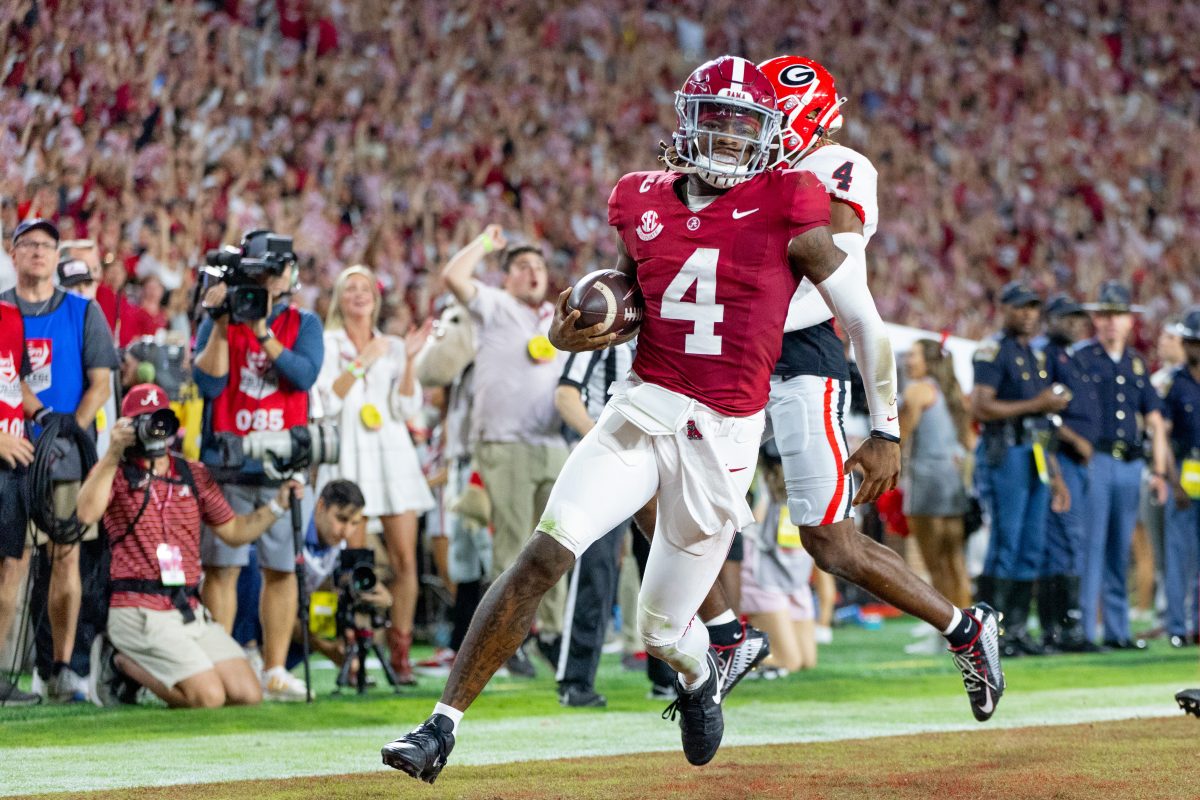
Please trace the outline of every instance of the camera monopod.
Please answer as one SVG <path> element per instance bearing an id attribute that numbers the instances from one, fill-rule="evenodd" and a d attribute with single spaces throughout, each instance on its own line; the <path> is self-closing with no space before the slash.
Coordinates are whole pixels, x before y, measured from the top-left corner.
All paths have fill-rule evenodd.
<path id="1" fill-rule="evenodd" d="M 294 544 L 296 555 L 295 571 L 298 585 L 302 656 L 304 668 L 304 679 L 306 691 L 306 702 L 311 703 L 313 699 L 311 683 L 309 632 L 309 595 L 307 587 L 302 511 L 300 501 L 294 488 L 290 505 Z"/>

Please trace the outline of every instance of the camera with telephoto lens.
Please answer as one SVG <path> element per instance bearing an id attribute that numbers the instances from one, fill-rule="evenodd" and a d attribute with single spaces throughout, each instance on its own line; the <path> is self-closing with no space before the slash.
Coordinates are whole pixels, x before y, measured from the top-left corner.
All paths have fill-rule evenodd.
<path id="1" fill-rule="evenodd" d="M 338 564 L 333 573 L 332 580 L 339 593 L 339 611 L 353 612 L 374 610 L 375 606 L 366 600 L 365 596 L 380 582 L 375 568 L 374 553 L 371 549 L 348 548 L 340 552 Z"/>
<path id="2" fill-rule="evenodd" d="M 150 413 L 139 415 L 133 419 L 133 426 L 137 441 L 129 448 L 130 454 L 154 458 L 165 455 L 168 449 L 168 445 L 180 428 L 180 422 L 174 411 L 169 408 L 163 408 Z"/>
<path id="3" fill-rule="evenodd" d="M 241 470 L 247 458 L 260 461 L 267 476 L 274 480 L 284 480 L 314 464 L 337 464 L 340 456 L 340 440 L 336 424 L 332 422 L 317 422 L 281 431 L 255 431 L 241 437 L 236 434 L 225 432 L 214 434 L 213 442 L 219 454 L 220 467 L 224 469 Z"/>
<path id="4" fill-rule="evenodd" d="M 276 234 L 266 230 L 254 230 L 245 234 L 239 247 L 227 247 L 207 252 L 204 266 L 199 269 L 194 306 L 199 307 L 207 291 L 219 282 L 227 285 L 227 296 L 220 306 L 207 310 L 215 318 L 228 314 L 232 322 L 247 323 L 266 318 L 270 310 L 269 292 L 262 284 L 264 276 L 280 276 L 295 260 L 292 238 Z"/>

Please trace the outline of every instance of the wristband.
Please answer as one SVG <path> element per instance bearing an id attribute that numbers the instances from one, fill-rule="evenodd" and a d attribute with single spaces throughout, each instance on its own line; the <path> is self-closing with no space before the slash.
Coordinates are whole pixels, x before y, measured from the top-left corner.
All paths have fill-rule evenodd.
<path id="1" fill-rule="evenodd" d="M 494 251 L 495 247 L 490 235 L 486 232 L 485 232 L 480 235 L 480 239 L 483 245 L 485 254 L 489 254 Z"/>
<path id="2" fill-rule="evenodd" d="M 356 359 L 347 366 L 347 372 L 352 375 L 355 379 L 360 379 L 364 377 L 366 369 L 360 360 Z"/>
<path id="3" fill-rule="evenodd" d="M 270 511 L 275 517 L 277 519 L 281 518 L 288 512 L 279 504 L 275 498 L 271 498 L 267 506 Z"/>
<path id="4" fill-rule="evenodd" d="M 901 443 L 900 437 L 881 430 L 875 429 L 870 432 L 870 438 L 875 438 L 897 444 Z"/>

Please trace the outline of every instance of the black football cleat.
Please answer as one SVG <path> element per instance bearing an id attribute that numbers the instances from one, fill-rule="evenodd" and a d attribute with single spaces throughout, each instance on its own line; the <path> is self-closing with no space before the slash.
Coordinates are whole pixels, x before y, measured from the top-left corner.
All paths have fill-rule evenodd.
<path id="1" fill-rule="evenodd" d="M 720 667 L 710 647 L 707 655 L 710 675 L 702 686 L 690 692 L 685 691 L 677 682 L 678 696 L 663 712 L 663 719 L 675 720 L 678 714 L 684 754 L 690 764 L 698 766 L 708 763 L 715 755 L 721 744 L 724 726 L 721 706 L 720 677 Z"/>
<path id="2" fill-rule="evenodd" d="M 428 783 L 433 784 L 444 767 L 455 742 L 452 719 L 440 714 L 435 714 L 411 732 L 384 746 L 381 752 L 384 764 Z"/>
<path id="3" fill-rule="evenodd" d="M 769 637 L 764 632 L 744 623 L 740 640 L 733 645 L 713 646 L 720 669 L 722 699 L 726 698 L 741 680 L 758 666 L 770 653 Z"/>
<path id="4" fill-rule="evenodd" d="M 971 642 L 958 648 L 950 648 L 955 664 L 960 670 L 974 716 L 979 722 L 988 721 L 1005 690 L 1005 680 L 1000 663 L 999 628 L 999 616 L 993 607 L 981 602 L 964 611 L 979 622 L 979 630 Z"/>
<path id="5" fill-rule="evenodd" d="M 1194 689 L 1183 690 L 1174 695 L 1179 707 L 1186 713 L 1200 718 L 1200 688 Z"/>

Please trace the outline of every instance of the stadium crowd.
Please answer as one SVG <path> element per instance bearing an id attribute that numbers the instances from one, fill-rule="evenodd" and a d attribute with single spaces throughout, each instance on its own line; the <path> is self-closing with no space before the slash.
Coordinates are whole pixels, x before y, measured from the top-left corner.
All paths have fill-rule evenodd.
<path id="1" fill-rule="evenodd" d="M 302 501 L 314 550 L 373 542 L 396 574 L 386 598 L 390 663 L 400 683 L 412 682 L 418 517 L 439 576 L 455 590 L 454 631 L 427 666 L 449 664 L 486 579 L 513 558 L 512 530 L 496 537 L 495 565 L 486 526 L 531 530 L 529 509 L 494 491 L 505 473 L 533 460 L 551 481 L 562 442 L 544 454 L 546 431 L 504 404 L 503 371 L 535 364 L 547 414 L 569 415 L 558 388 L 588 386 L 555 356 L 487 364 L 488 347 L 534 338 L 548 320 L 541 299 L 616 256 L 603 202 L 621 173 L 654 167 L 655 144 L 674 127 L 670 99 L 682 74 L 708 54 L 736 51 L 756 60 L 787 51 L 815 55 L 832 69 L 850 100 L 842 140 L 878 165 L 883 221 L 872 252 L 873 291 L 885 320 L 976 340 L 1010 326 L 1009 313 L 1059 291 L 1103 302 L 1106 281 L 1128 289 L 1104 314 L 1145 306 L 1132 341 L 1145 349 L 1168 318 L 1200 300 L 1200 215 L 1193 152 L 1200 143 L 1200 65 L 1178 38 L 1200 12 L 1186 3 L 1150 2 L 1117 12 L 1092 3 L 953 5 L 945 15 L 916 0 L 800 9 L 783 21 L 772 3 L 508 3 L 486 8 L 471 2 L 130 2 L 48 3 L 20 0 L 0 17 L 5 52 L 0 80 L 0 223 L 8 249 L 0 257 L 0 290 L 16 283 L 19 239 L 53 239 L 63 257 L 56 283 L 99 304 L 122 357 L 87 364 L 123 373 L 121 384 L 145 383 L 150 338 L 183 352 L 157 378 L 176 402 L 195 390 L 211 409 L 186 432 L 204 438 L 221 428 L 245 434 L 232 404 L 226 422 L 213 422 L 238 363 L 236 337 L 188 315 L 197 268 L 207 252 L 262 228 L 292 236 L 299 290 L 271 287 L 272 313 L 241 345 L 269 357 L 296 403 L 279 407 L 286 428 L 325 414 L 357 433 L 356 443 Z M 305 687 L 290 672 L 296 583 L 288 567 L 287 493 L 261 473 L 248 487 L 213 471 L 224 497 L 215 498 L 206 469 L 195 482 L 211 532 L 183 553 L 189 586 L 205 566 L 204 606 L 260 669 L 262 693 L 241 673 L 219 693 L 210 679 L 173 695 L 172 680 L 191 669 L 124 668 L 175 705 L 303 698 Z M 92 643 L 96 630 L 61 622 L 81 607 L 79 596 L 58 591 L 53 557 L 39 670 L 48 695 L 65 701 L 87 695 L 81 676 L 121 661 Z M 815 576 L 821 601 L 813 603 L 806 574 L 779 620 L 746 574 L 758 612 L 750 618 L 784 643 L 767 667 L 781 671 L 813 666 L 833 610 L 828 576 Z M 569 625 L 562 597 L 546 601 L 533 645 L 578 682 L 562 687 L 564 705 L 602 705 L 589 655 L 576 653 L 573 634 L 597 651 L 604 638 Z M 927 520 L 969 516 L 973 479 L 955 464 L 963 491 L 947 511 L 909 513 L 932 581 L 963 594 L 962 532 Z M 1025 585 L 1066 572 L 1011 573 L 989 555 L 984 593 L 1019 610 Z M 430 355 L 471 319 L 489 332 L 454 371 L 435 377 Z M 781 523 L 767 453 L 756 543 Z M 941 350 L 927 346 L 912 381 L 936 377 L 936 395 L 968 407 L 933 365 Z M 245 517 L 253 531 L 275 530 L 252 556 L 219 530 Z M 1058 627 L 1076 625 L 1078 597 L 1038 599 Z M 332 520 L 338 508 L 381 521 L 352 533 Z M 322 506 L 322 486 L 349 477 L 362 487 Z M 1185 361 L 1166 346 L 1144 364 L 1147 373 Z M 976 443 L 956 421 L 941 434 L 969 453 Z M 505 315 L 513 297 L 542 312 L 531 321 Z M 1193 609 L 1170 635 L 1185 642 L 1197 632 Z M 1111 646 L 1138 645 L 1125 627 L 1103 632 Z M 118 397 L 98 430 L 130 416 Z M 905 527 L 881 505 L 880 533 Z M 1011 652 L 1040 653 L 1040 644 L 1012 637 Z M 654 691 L 669 692 L 672 680 L 649 666 Z M 536 246 L 494 258 L 507 239 Z M 522 651 L 508 666 L 514 675 L 533 671 Z M 622 530 L 612 558 L 639 545 Z M 492 508 L 470 509 L 463 499 L 482 494 Z M 441 312 L 439 335 L 428 341 L 430 320 Z M 546 487 L 521 487 L 536 504 Z M 71 257 L 84 262 L 88 276 L 72 273 Z M 22 220 L 54 223 L 18 232 Z M 136 484 L 121 472 L 112 491 Z M 1103 448 L 1126 462 L 1109 435 Z M 788 557 L 790 573 L 813 569 Z M 1066 650 L 1061 630 L 1046 642 Z M 1164 472 L 1155 452 L 1147 471 Z M 1141 515 L 1154 528 L 1152 502 Z"/>

